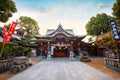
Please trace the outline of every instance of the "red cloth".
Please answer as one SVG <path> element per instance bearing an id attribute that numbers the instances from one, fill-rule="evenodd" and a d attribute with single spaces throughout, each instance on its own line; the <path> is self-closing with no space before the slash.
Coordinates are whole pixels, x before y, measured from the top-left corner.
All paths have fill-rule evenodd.
<path id="1" fill-rule="evenodd" d="M 11 26 L 10 27 L 9 32 L 8 30 L 8 34 L 6 38 L 6 42 L 9 43 L 11 38 L 16 26 L 17 26 L 17 22 L 13 22 Z"/>

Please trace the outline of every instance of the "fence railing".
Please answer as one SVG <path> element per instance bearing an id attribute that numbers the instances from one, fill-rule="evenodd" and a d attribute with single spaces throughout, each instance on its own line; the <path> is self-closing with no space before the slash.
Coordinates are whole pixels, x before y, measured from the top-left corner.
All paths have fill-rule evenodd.
<path id="1" fill-rule="evenodd" d="M 104 58 L 105 63 L 106 67 L 107 67 L 120 72 L 120 64 L 119 59 L 106 58 Z"/>
<path id="2" fill-rule="evenodd" d="M 9 70 L 13 63 L 12 61 L 14 60 L 10 59 L 6 59 L 4 60 L 0 60 L 0 73 L 5 71 Z"/>

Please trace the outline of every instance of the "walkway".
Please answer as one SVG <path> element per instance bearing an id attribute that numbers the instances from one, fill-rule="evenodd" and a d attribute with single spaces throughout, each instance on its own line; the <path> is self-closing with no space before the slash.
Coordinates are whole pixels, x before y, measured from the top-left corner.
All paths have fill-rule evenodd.
<path id="1" fill-rule="evenodd" d="M 83 63 L 78 61 L 71 61 L 67 59 L 63 58 L 58 58 L 54 59 L 50 61 L 45 60 L 26 70 L 18 74 L 10 79 L 8 80 L 114 80 L 114 79 L 107 75 Z"/>

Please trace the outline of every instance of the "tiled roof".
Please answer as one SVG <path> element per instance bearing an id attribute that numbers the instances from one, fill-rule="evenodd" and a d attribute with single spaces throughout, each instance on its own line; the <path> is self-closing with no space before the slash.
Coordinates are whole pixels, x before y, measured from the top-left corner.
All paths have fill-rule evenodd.
<path id="1" fill-rule="evenodd" d="M 46 33 L 46 36 L 51 36 L 51 37 L 56 35 L 59 34 L 63 34 L 67 36 L 73 36 L 74 34 L 72 29 L 63 29 L 61 24 L 59 24 L 57 29 L 56 30 L 54 29 L 48 29 Z"/>

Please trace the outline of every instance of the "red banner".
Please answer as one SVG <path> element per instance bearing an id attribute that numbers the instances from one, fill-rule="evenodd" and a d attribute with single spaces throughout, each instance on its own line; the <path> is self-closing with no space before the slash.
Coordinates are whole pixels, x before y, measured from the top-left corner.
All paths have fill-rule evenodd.
<path id="1" fill-rule="evenodd" d="M 6 25 L 4 25 L 3 29 L 3 33 L 2 34 L 3 38 L 2 42 L 4 45 L 6 37 L 6 33 L 7 29 L 6 30 Z"/>
<path id="2" fill-rule="evenodd" d="M 17 22 L 13 22 L 11 26 L 10 27 L 9 32 L 8 30 L 8 34 L 6 38 L 6 42 L 9 43 L 11 38 L 16 26 L 17 26 Z"/>

